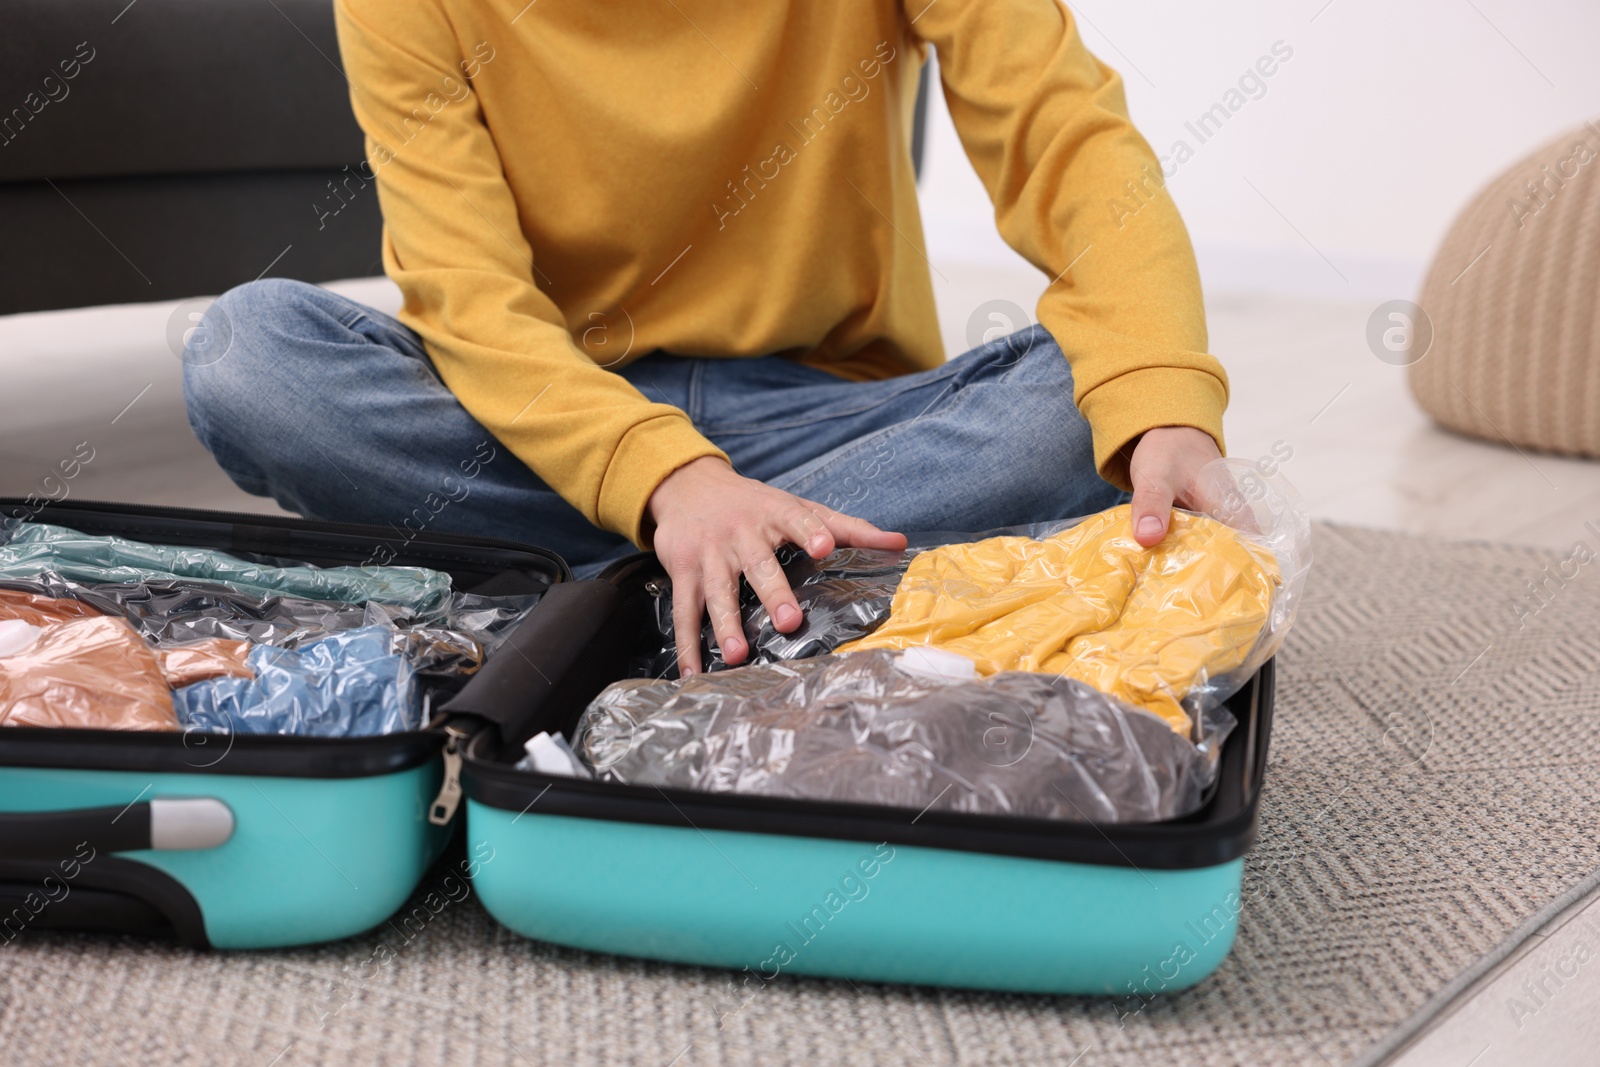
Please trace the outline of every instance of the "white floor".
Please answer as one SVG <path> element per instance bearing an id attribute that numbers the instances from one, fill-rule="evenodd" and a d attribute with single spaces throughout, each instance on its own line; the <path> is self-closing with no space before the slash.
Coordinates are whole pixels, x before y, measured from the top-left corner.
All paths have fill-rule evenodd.
<path id="1" fill-rule="evenodd" d="M 1396 1067 L 1513 1067 L 1524 1064 L 1558 1067 L 1567 1064 L 1592 1065 L 1600 1060 L 1600 977 L 1600 896 L 1590 896 L 1556 918 L 1464 996 L 1433 1026 L 1391 1062 Z"/>
<path id="2" fill-rule="evenodd" d="M 1313 517 L 1453 538 L 1502 540 L 1554 548 L 1570 547 L 1590 520 L 1600 521 L 1600 463 L 1526 454 L 1506 446 L 1465 439 L 1434 428 L 1408 395 L 1404 371 L 1377 360 L 1367 348 L 1364 331 L 1374 302 L 1217 294 L 1210 300 L 1211 346 L 1231 373 L 1232 399 L 1227 426 L 1231 454 L 1250 458 L 1291 452 L 1282 469 L 1301 491 Z M 114 500 L 273 512 L 276 505 L 235 489 L 191 436 L 182 410 L 180 363 L 166 341 L 177 304 L 158 304 L 0 317 L 0 364 L 7 385 L 0 394 L 0 494 Z M 1600 1016 L 1600 969 L 1585 967 L 1560 998 L 1580 1010 L 1550 1012 L 1507 1031 L 1506 998 L 1542 955 L 1460 1006 L 1403 1059 L 1416 1066 L 1593 1063 L 1593 1027 L 1570 1022 Z M 1037 274 L 940 263 L 935 279 L 948 352 L 964 352 L 975 312 L 979 333 L 1004 321 L 988 319 L 992 300 L 1008 300 L 1030 315 L 1043 281 Z M 397 293 L 386 280 L 368 278 L 332 287 L 387 311 L 397 306 Z M 1587 918 L 1568 932 L 1592 930 Z"/>

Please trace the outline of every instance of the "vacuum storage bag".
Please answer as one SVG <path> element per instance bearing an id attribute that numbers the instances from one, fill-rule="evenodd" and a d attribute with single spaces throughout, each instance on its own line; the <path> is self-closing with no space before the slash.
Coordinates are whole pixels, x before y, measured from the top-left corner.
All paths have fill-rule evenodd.
<path id="1" fill-rule="evenodd" d="M 585 712 L 576 731 L 576 751 L 601 779 L 642 785 L 1094 822 L 1156 821 L 1176 817 L 1197 808 L 1213 776 L 1212 762 L 1234 721 L 1225 713 L 1210 720 L 1203 743 L 1195 745 L 1154 716 L 1127 707 L 1077 680 L 1015 671 L 982 678 L 959 656 L 916 649 L 903 652 L 871 651 L 741 668 L 677 681 L 627 680 L 609 687 Z"/>
<path id="2" fill-rule="evenodd" d="M 428 612 L 376 601 L 357 604 L 242 592 L 218 583 L 183 580 L 84 584 L 68 580 L 51 571 L 29 579 L 0 579 L 12 589 L 0 589 L 0 593 L 32 591 L 38 598 L 80 602 L 104 613 L 125 617 L 150 643 L 166 646 L 214 637 L 292 648 L 335 632 L 375 626 L 391 629 L 394 652 L 405 655 L 420 674 L 450 677 L 473 674 L 538 600 L 538 594 L 492 597 L 456 592 Z"/>
<path id="3" fill-rule="evenodd" d="M 840 552 L 813 565 L 790 558 L 807 623 L 792 635 L 777 634 L 762 611 L 746 621 L 756 663 L 691 678 L 630 679 L 610 687 L 584 712 L 573 747 L 602 777 L 645 784 L 1037 815 L 1043 817 L 1116 822 L 1174 818 L 1196 809 L 1215 777 L 1216 752 L 1235 723 L 1223 704 L 1276 652 L 1292 623 L 1310 561 L 1310 524 L 1291 486 L 1240 461 L 1218 460 L 1203 471 L 1197 487 L 1205 512 L 1175 511 L 1167 538 L 1150 549 L 1135 542 L 1127 505 L 1079 520 L 893 553 Z M 671 618 L 666 596 L 658 598 L 658 617 Z M 998 740 L 1015 761 L 993 759 Z M 652 665 L 674 654 L 663 647 Z"/>
<path id="4" fill-rule="evenodd" d="M 36 627 L 25 644 L 15 645 L 0 660 L 0 725 L 170 731 L 178 729 L 171 694 L 158 654 L 123 620 L 99 615 L 64 619 Z"/>
<path id="5" fill-rule="evenodd" d="M 368 736 L 421 728 L 427 679 L 469 677 L 532 609 L 540 595 L 485 596 L 452 590 L 449 574 L 420 567 L 318 567 L 289 560 L 240 558 L 215 550 L 146 543 L 27 522 L 8 526 L 10 537 L 0 550 L 0 724 L 283 734 L 329 737 Z"/>
<path id="6" fill-rule="evenodd" d="M 138 582 L 150 580 L 187 579 L 220 583 L 246 593 L 294 595 L 311 599 L 361 604 L 374 600 L 425 611 L 437 608 L 449 596 L 450 584 L 447 574 L 417 567 L 351 567 L 274 566 L 248 561 L 217 550 L 140 542 L 114 536 L 95 536 L 47 523 L 26 522 L 16 525 L 10 539 L 0 546 L 0 578 L 30 578 L 46 570 L 79 582 Z"/>
<path id="7" fill-rule="evenodd" d="M 180 723 L 186 728 L 206 732 L 334 737 L 372 736 L 421 728 L 422 707 L 414 670 L 404 658 L 391 651 L 389 633 L 381 627 L 338 632 L 291 650 L 259 645 L 248 654 L 249 677 L 223 676 L 177 689 L 172 696 Z"/>
<path id="8" fill-rule="evenodd" d="M 886 618 L 895 590 L 912 557 L 911 553 L 852 548 L 838 550 L 818 561 L 787 545 L 777 555 L 803 614 L 801 626 L 787 635 L 776 630 L 769 615 L 747 583 L 741 583 L 740 616 L 750 652 L 748 663 L 769 663 L 827 654 L 846 642 L 872 632 Z M 657 649 L 632 673 L 657 677 L 675 677 L 677 656 L 670 585 L 664 582 L 654 604 L 654 623 L 661 636 Z M 709 673 L 729 669 L 717 647 L 711 624 L 706 620 L 700 634 L 701 662 Z"/>

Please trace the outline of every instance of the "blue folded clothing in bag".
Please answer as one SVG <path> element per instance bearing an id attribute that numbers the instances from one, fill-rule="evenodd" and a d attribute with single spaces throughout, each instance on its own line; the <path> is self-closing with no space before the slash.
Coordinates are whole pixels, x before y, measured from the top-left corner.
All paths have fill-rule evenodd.
<path id="1" fill-rule="evenodd" d="M 182 727 L 205 732 L 252 734 L 288 734 L 327 737 L 371 736 L 421 728 L 421 696 L 414 669 L 404 656 L 392 652 L 392 632 L 381 625 L 338 632 L 291 650 L 259 644 L 246 656 L 255 678 L 223 677 L 200 682 L 173 691 L 173 703 Z"/>

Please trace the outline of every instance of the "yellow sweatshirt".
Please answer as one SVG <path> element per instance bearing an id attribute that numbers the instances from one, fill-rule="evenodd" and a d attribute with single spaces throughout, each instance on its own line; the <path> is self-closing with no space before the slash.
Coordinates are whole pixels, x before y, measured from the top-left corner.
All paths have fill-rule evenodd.
<path id="1" fill-rule="evenodd" d="M 966 151 L 992 197 L 1001 236 L 1052 280 L 1037 312 L 1073 365 L 1077 403 L 1093 427 L 1096 462 L 1108 480 L 1127 486 L 1125 444 L 1155 425 L 1193 425 L 1220 441 L 1227 378 L 1207 348 L 1198 276 L 1186 231 L 1160 184 L 1159 162 L 1128 120 L 1120 78 L 1086 51 L 1069 12 L 1054 0 L 802 0 L 767 3 L 683 0 L 623 4 L 604 0 L 336 0 L 339 41 L 384 218 L 383 264 L 405 295 L 400 320 L 420 335 L 442 379 L 475 418 L 592 522 L 639 542 L 647 498 L 666 475 L 696 457 L 721 454 L 678 410 L 643 395 L 611 370 L 655 351 L 729 359 L 779 353 L 858 381 L 932 368 L 944 361 L 908 145 L 912 99 L 926 46 L 937 48 L 945 96 Z M 1130 187 L 1149 201 L 1129 218 Z"/>

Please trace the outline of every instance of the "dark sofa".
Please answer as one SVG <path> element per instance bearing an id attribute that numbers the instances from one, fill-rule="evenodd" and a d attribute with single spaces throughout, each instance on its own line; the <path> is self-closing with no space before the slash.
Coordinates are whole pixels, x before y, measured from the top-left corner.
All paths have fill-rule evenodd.
<path id="1" fill-rule="evenodd" d="M 329 0 L 7 0 L 0 18 L 0 299 L 0 313 L 211 295 L 266 274 L 318 281 L 379 274 L 381 222 L 375 189 L 354 174 L 364 152 L 341 68 Z M 912 158 L 920 164 L 926 80 L 918 99 Z"/>
<path id="2" fill-rule="evenodd" d="M 267 273 L 316 281 L 380 273 L 380 219 L 375 191 L 353 179 L 337 199 L 329 184 L 346 180 L 363 157 L 361 135 L 351 115 L 329 0 L 6 0 L 0 38 L 0 313 L 213 294 Z"/>

